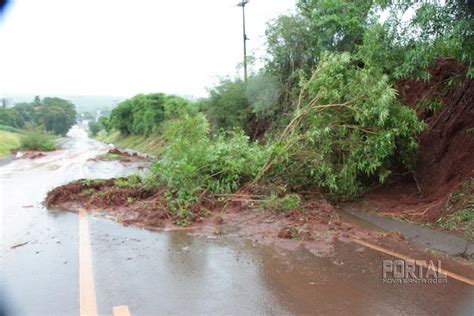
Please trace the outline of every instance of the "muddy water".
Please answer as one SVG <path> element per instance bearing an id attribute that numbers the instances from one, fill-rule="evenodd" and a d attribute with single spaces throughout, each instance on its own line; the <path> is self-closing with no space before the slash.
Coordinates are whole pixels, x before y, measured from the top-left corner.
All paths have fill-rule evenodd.
<path id="1" fill-rule="evenodd" d="M 318 258 L 305 251 L 283 252 L 245 240 L 228 237 L 202 236 L 198 237 L 180 233 L 156 233 L 121 225 L 105 219 L 90 217 L 89 222 L 94 278 L 99 313 L 110 315 L 114 306 L 127 305 L 132 315 L 175 314 L 356 314 L 470 314 L 473 310 L 474 288 L 450 279 L 444 285 L 385 285 L 381 279 L 381 263 L 385 256 L 354 244 L 337 243 L 335 257 Z M 48 211 L 41 204 L 47 191 L 56 186 L 80 178 L 104 178 L 134 173 L 137 166 L 130 165 L 126 167 L 117 162 L 100 162 L 87 160 L 108 150 L 107 146 L 88 138 L 82 129 L 75 127 L 64 145 L 65 149 L 36 160 L 16 160 L 0 168 L 1 189 L 1 252 L 2 290 L 11 311 L 19 315 L 77 315 L 79 311 L 79 274 L 78 215 L 73 213 Z M 24 246 L 10 248 L 26 242 Z"/>

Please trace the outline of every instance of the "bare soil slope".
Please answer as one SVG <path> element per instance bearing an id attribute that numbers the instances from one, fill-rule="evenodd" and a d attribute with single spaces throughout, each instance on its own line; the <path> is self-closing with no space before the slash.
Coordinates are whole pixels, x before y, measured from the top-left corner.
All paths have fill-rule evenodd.
<path id="1" fill-rule="evenodd" d="M 440 59 L 430 70 L 432 77 L 430 81 L 412 80 L 399 82 L 398 87 L 400 100 L 405 104 L 417 110 L 417 116 L 427 124 L 427 128 L 419 137 L 419 155 L 414 174 L 395 174 L 387 184 L 374 190 L 367 195 L 364 203 L 366 207 L 374 208 L 384 214 L 396 216 L 403 216 L 422 222 L 433 222 L 445 215 L 450 210 L 446 206 L 451 193 L 457 190 L 464 183 L 474 176 L 474 87 L 473 80 L 466 78 L 466 67 L 450 59 Z M 441 106 L 433 111 L 433 105 L 437 103 Z"/>

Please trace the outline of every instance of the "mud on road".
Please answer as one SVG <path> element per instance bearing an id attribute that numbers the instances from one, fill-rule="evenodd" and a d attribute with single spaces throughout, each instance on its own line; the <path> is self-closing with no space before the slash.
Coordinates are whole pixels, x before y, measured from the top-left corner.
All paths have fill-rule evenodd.
<path id="1" fill-rule="evenodd" d="M 349 241 L 353 239 L 361 239 L 388 246 L 406 243 L 402 234 L 383 231 L 352 220 L 325 200 L 312 200 L 304 201 L 301 208 L 282 212 L 266 210 L 253 200 L 241 195 L 238 199 L 225 201 L 212 196 L 201 196 L 200 201 L 191 205 L 192 216 L 189 225 L 184 227 L 175 224 L 180 220 L 176 213 L 171 211 L 166 196 L 166 189 L 146 189 L 141 182 L 141 178 L 132 176 L 127 178 L 118 178 L 103 180 L 92 180 L 82 179 L 56 188 L 48 193 L 45 203 L 46 207 L 76 212 L 82 207 L 97 216 L 109 218 L 125 225 L 130 225 L 152 230 L 179 231 L 190 231 L 210 236 L 230 235 L 243 237 L 269 245 L 274 245 L 282 249 L 293 250 L 302 247 L 317 255 L 332 255 L 336 240 Z"/>

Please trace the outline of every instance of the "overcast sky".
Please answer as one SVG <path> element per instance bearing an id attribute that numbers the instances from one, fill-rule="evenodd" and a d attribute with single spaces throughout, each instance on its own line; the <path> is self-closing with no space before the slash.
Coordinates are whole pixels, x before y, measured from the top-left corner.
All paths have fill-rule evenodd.
<path id="1" fill-rule="evenodd" d="M 236 65 L 242 61 L 242 9 L 235 6 L 240 0 L 133 0 L 18 0 L 12 2 L 0 19 L 0 94 L 27 93 L 43 95 L 64 94 L 87 95 L 107 95 L 130 96 L 138 93 L 163 92 L 185 95 L 204 96 L 207 89 L 221 76 L 236 74 Z M 294 9 L 295 0 L 251 0 L 246 7 L 248 49 L 259 57 L 263 52 L 265 26 L 267 21 Z"/>

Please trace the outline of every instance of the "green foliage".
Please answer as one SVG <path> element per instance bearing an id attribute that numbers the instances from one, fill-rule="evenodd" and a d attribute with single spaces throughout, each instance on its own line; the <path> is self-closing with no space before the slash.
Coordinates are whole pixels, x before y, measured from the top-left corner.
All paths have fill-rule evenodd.
<path id="1" fill-rule="evenodd" d="M 141 186 L 142 182 L 142 180 L 140 176 L 134 175 L 132 175 L 126 178 L 119 178 L 115 179 L 114 184 L 116 187 L 123 188 L 128 188 L 135 189 Z"/>
<path id="2" fill-rule="evenodd" d="M 198 114 L 193 116 L 185 115 L 177 120 L 167 122 L 164 136 L 168 142 L 161 157 L 154 165 L 152 169 L 152 174 L 149 180 L 155 184 L 164 184 L 170 189 L 169 198 L 169 204 L 172 209 L 179 214 L 185 214 L 189 208 L 190 203 L 195 200 L 197 194 L 205 191 L 211 193 L 227 193 L 237 190 L 244 182 L 253 178 L 263 163 L 265 153 L 261 146 L 254 143 L 250 143 L 248 137 L 241 131 L 221 133 L 212 139 L 209 135 L 209 124 L 204 115 Z"/>
<path id="3" fill-rule="evenodd" d="M 245 83 L 241 80 L 232 81 L 228 79 L 220 82 L 218 86 L 214 87 L 210 92 L 210 96 L 206 105 L 206 114 L 214 130 L 225 129 L 231 130 L 234 128 L 239 128 L 244 129 L 250 117 L 251 113 L 250 103 L 246 95 Z"/>
<path id="4" fill-rule="evenodd" d="M 52 136 L 44 133 L 43 131 L 37 129 L 35 130 L 31 130 L 27 132 L 21 137 L 20 142 L 20 148 L 26 150 L 52 151 L 56 149 L 56 145 L 54 140 Z"/>
<path id="5" fill-rule="evenodd" d="M 277 212 L 284 212 L 292 210 L 300 209 L 302 205 L 301 202 L 300 196 L 296 194 L 287 194 L 280 198 L 278 195 L 273 194 L 267 199 L 261 202 L 262 207 L 269 210 Z"/>
<path id="6" fill-rule="evenodd" d="M 98 122 L 94 121 L 90 121 L 88 124 L 88 126 L 90 133 L 92 136 L 96 136 L 100 131 L 102 129 L 102 125 Z"/>
<path id="7" fill-rule="evenodd" d="M 352 196 L 360 192 L 367 183 L 371 183 L 375 179 L 382 183 L 389 174 L 391 163 L 396 156 L 408 169 L 412 166 L 417 146 L 415 136 L 425 127 L 417 119 L 414 111 L 397 103 L 395 90 L 391 87 L 387 77 L 370 68 L 359 68 L 348 53 L 323 55 L 318 68 L 314 72 L 311 78 L 302 80 L 301 94 L 291 122 L 283 132 L 278 142 L 274 144 L 272 154 L 266 162 L 263 172 L 273 169 L 273 174 L 289 181 L 292 187 L 320 187 L 333 193 Z"/>
<path id="8" fill-rule="evenodd" d="M 70 102 L 66 100 L 58 98 L 51 98 L 47 97 L 42 100 L 37 96 L 34 101 L 30 103 L 18 103 L 12 108 L 0 108 L 0 124 L 10 126 L 16 128 L 24 128 L 28 125 L 35 125 L 43 127 L 46 131 L 61 135 L 65 135 L 70 128 L 76 121 L 76 115 L 75 106 Z"/>
<path id="9" fill-rule="evenodd" d="M 212 130 L 217 131 L 221 129 L 230 131 L 236 128 L 244 130 L 248 135 L 252 137 L 259 133 L 259 124 L 276 115 L 278 110 L 278 101 L 280 94 L 281 86 L 276 79 L 267 73 L 259 72 L 260 73 L 250 75 L 246 84 L 240 79 L 234 81 L 229 79 L 223 80 L 215 87 L 210 92 L 210 97 L 206 100 L 200 101 L 200 107 L 205 113 L 211 124 Z"/>
<path id="10" fill-rule="evenodd" d="M 357 44 L 361 43 L 365 29 L 365 25 L 374 2 L 373 0 L 361 0 L 357 1 L 337 0 L 298 0 L 297 4 L 302 16 L 308 20 L 310 32 L 315 35 L 312 38 L 312 46 L 319 50 L 317 57 L 323 51 L 346 52 L 352 52 Z"/>
<path id="11" fill-rule="evenodd" d="M 9 126 L 15 128 L 21 128 L 24 126 L 25 122 L 23 118 L 14 108 L 10 108 L 0 107 L 0 124 L 5 126 Z"/>
<path id="12" fill-rule="evenodd" d="M 107 117 L 103 116 L 105 117 L 100 117 L 98 122 L 100 125 L 101 129 L 103 129 L 108 133 L 110 133 L 112 130 L 112 128 L 109 117 Z"/>
<path id="13" fill-rule="evenodd" d="M 47 97 L 43 99 L 41 106 L 35 108 L 35 112 L 37 113 L 37 123 L 45 127 L 46 131 L 50 131 L 58 135 L 65 135 L 73 124 L 75 124 L 77 112 L 76 114 L 75 106 L 70 102 L 66 100 L 59 98 L 53 98 Z"/>
<path id="14" fill-rule="evenodd" d="M 190 110 L 189 102 L 177 96 L 167 96 L 161 93 L 155 93 L 146 95 L 140 94 L 122 102 L 118 106 L 112 110 L 109 120 L 106 127 L 111 127 L 116 129 L 125 135 L 131 134 L 142 135 L 148 135 L 156 133 L 160 130 L 162 123 L 167 119 L 173 118 Z"/>
<path id="15" fill-rule="evenodd" d="M 266 31 L 267 45 L 267 54 L 268 54 L 266 67 L 269 72 L 278 78 L 279 81 L 283 83 L 291 82 L 296 79 L 293 75 L 298 70 L 309 72 L 316 65 L 319 48 L 313 45 L 315 35 L 310 31 L 310 21 L 301 15 L 297 14 L 288 16 L 283 15 L 269 24 Z"/>
<path id="16" fill-rule="evenodd" d="M 435 99 L 423 99 L 418 102 L 417 101 L 416 108 L 419 109 L 424 109 L 432 113 L 436 112 L 437 111 L 443 107 L 443 105 L 442 100 L 441 100 L 437 98 Z"/>
<path id="17" fill-rule="evenodd" d="M 378 67 L 394 79 L 407 78 L 411 76 L 426 79 L 430 76 L 427 69 L 438 58 L 447 57 L 454 58 L 459 62 L 467 64 L 472 69 L 472 58 L 474 54 L 474 43 L 473 38 L 474 34 L 473 11 L 466 2 L 461 0 L 442 2 L 433 0 L 423 1 L 405 0 L 401 1 L 378 1 L 380 5 L 375 12 L 375 17 L 383 9 L 390 14 L 387 20 L 382 23 L 378 22 L 370 24 L 365 33 L 363 43 L 358 49 L 358 53 L 366 64 Z M 410 16 L 406 13 L 410 11 L 414 13 Z"/>
<path id="18" fill-rule="evenodd" d="M 21 135 L 16 133 L 14 133 L 7 131 L 0 130 L 0 157 L 1 157 L 8 154 L 14 149 L 18 148 L 20 144 L 20 139 Z"/>

